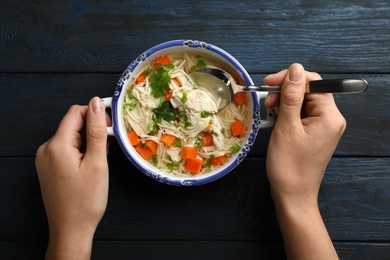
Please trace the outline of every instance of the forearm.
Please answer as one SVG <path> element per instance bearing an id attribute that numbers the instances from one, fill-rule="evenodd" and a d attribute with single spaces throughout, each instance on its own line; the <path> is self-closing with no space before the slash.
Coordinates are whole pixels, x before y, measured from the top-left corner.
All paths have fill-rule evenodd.
<path id="1" fill-rule="evenodd" d="M 294 201 L 286 200 L 273 195 L 275 204 L 277 215 L 285 246 L 286 254 L 288 259 L 338 259 L 338 257 L 322 219 L 317 203 L 299 203 L 299 201 Z"/>

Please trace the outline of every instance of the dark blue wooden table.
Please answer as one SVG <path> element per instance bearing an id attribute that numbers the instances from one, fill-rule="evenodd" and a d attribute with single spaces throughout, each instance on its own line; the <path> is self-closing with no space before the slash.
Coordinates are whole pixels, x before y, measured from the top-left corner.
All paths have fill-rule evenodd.
<path id="1" fill-rule="evenodd" d="M 2 0 L 0 10 L 0 138 L 0 259 L 43 259 L 48 237 L 47 223 L 34 164 L 35 151 L 39 145 L 51 137 L 63 115 L 72 104 L 85 104 L 95 95 L 103 97 L 111 96 L 117 81 L 128 64 L 146 49 L 162 42 L 175 39 L 197 39 L 217 45 L 234 55 L 250 73 L 254 81 L 260 83 L 265 75 L 287 68 L 292 62 L 301 62 L 306 69 L 319 72 L 324 78 L 347 77 L 364 77 L 370 84 L 369 91 L 359 95 L 335 96 L 336 101 L 347 121 L 347 129 L 328 167 L 320 191 L 320 205 L 324 220 L 341 259 L 390 259 L 390 4 L 388 0 L 320 1 L 305 0 L 231 1 L 152 1 L 138 0 L 34 1 Z M 182 188 L 161 184 L 140 173 L 125 157 L 115 142 L 109 154 L 110 178 L 109 204 L 105 215 L 96 233 L 92 259 L 284 259 L 284 251 L 265 172 L 265 162 L 267 143 L 271 130 L 260 130 L 257 140 L 248 157 L 232 173 L 217 181 L 200 187 Z"/>

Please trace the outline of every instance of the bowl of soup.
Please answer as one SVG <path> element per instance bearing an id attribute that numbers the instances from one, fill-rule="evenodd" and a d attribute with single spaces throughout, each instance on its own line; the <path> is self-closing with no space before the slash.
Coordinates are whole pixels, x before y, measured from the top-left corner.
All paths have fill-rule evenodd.
<path id="1" fill-rule="evenodd" d="M 108 127 L 108 134 L 115 136 L 126 157 L 143 173 L 155 180 L 165 184 L 180 186 L 193 186 L 205 184 L 217 180 L 232 171 L 247 155 L 255 141 L 259 129 L 272 126 L 275 121 L 271 110 L 267 111 L 265 116 L 261 115 L 260 100 L 265 98 L 267 93 L 239 92 L 225 109 L 218 111 L 218 100 L 195 82 L 190 75 L 196 70 L 212 67 L 222 69 L 230 74 L 240 84 L 254 85 L 247 71 L 234 57 L 224 50 L 212 44 L 196 40 L 173 40 L 151 47 L 140 55 L 125 69 L 116 86 L 113 96 L 102 99 L 106 106 L 111 108 L 112 126 Z"/>

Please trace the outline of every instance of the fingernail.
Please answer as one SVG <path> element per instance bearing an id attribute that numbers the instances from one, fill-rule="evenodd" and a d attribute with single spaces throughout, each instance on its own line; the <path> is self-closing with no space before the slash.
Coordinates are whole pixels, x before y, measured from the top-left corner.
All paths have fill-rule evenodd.
<path id="1" fill-rule="evenodd" d="M 100 114 L 102 109 L 101 108 L 101 101 L 99 97 L 94 97 L 92 100 L 92 109 L 93 113 L 97 114 L 98 115 Z"/>
<path id="2" fill-rule="evenodd" d="M 303 69 L 302 65 L 298 64 L 294 64 L 290 67 L 289 76 L 289 81 L 294 82 L 300 82 L 302 78 L 303 74 Z"/>
<path id="3" fill-rule="evenodd" d="M 271 95 L 269 92 L 266 97 L 265 101 L 266 105 L 271 99 Z"/>

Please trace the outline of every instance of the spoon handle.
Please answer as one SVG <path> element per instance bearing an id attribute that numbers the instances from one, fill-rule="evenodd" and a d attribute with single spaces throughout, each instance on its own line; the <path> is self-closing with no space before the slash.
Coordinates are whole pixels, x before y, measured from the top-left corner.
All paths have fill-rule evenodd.
<path id="1" fill-rule="evenodd" d="M 363 92 L 367 90 L 368 84 L 365 80 L 361 79 L 327 79 L 323 80 L 308 81 L 306 85 L 306 93 L 328 93 L 347 94 L 358 93 Z M 280 86 L 249 86 L 244 89 L 244 91 L 261 91 L 276 92 L 280 92 L 282 87 Z"/>

